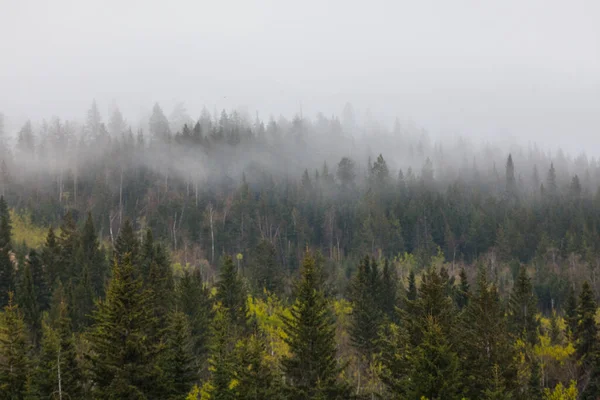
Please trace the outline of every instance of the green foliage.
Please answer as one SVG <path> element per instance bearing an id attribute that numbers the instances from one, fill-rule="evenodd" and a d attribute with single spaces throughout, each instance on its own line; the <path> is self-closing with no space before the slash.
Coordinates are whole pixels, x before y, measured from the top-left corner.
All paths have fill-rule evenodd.
<path id="1" fill-rule="evenodd" d="M 245 287 L 230 256 L 226 256 L 221 267 L 217 289 L 216 300 L 221 303 L 234 327 L 245 327 L 248 314 L 247 305 L 247 296 Z"/>
<path id="2" fill-rule="evenodd" d="M 304 259 L 302 267 L 301 276 L 296 288 L 296 299 L 292 308 L 290 317 L 284 319 L 286 336 L 286 342 L 290 348 L 290 354 L 283 359 L 283 366 L 286 377 L 287 398 L 292 399 L 318 398 L 337 399 L 347 399 L 350 394 L 349 387 L 338 378 L 342 370 L 338 363 L 335 342 L 335 329 L 329 304 L 323 292 L 322 283 L 318 281 L 320 275 L 314 259 L 308 253 Z"/>
<path id="3" fill-rule="evenodd" d="M 156 385 L 155 379 L 156 344 L 149 335 L 154 323 L 151 307 L 151 294 L 143 288 L 141 278 L 137 276 L 131 262 L 131 257 L 128 253 L 122 256 L 122 263 L 115 262 L 112 272 L 112 278 L 109 282 L 105 300 L 99 302 L 93 316 L 94 322 L 89 333 L 91 372 L 95 383 L 94 390 L 94 397 L 100 399 L 123 398 L 143 398 L 152 393 Z"/>
<path id="4" fill-rule="evenodd" d="M 5 307 L 0 322 L 0 399 L 15 400 L 23 399 L 26 391 L 27 378 L 30 366 L 29 351 L 29 344 L 27 338 L 27 331 L 20 311 L 16 304 L 13 303 L 13 295 L 9 292 L 8 299 L 8 303 Z"/>

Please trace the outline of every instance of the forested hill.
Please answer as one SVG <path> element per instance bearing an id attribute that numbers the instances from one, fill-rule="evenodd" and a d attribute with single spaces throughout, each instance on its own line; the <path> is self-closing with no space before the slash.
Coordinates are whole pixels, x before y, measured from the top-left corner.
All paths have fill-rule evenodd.
<path id="1" fill-rule="evenodd" d="M 0 232 L 0 305 L 5 307 L 0 326 L 0 399 L 60 398 L 213 399 L 326 399 L 369 398 L 486 399 L 598 398 L 600 345 L 596 320 L 597 268 L 600 262 L 600 165 L 593 159 L 518 147 L 475 146 L 466 140 L 432 142 L 424 131 L 397 123 L 391 131 L 372 121 L 358 126 L 349 107 L 341 118 L 251 120 L 236 112 L 212 115 L 206 111 L 194 122 L 180 108 L 168 120 L 156 104 L 146 129 L 133 133 L 117 109 L 105 124 L 94 102 L 84 124 L 56 119 L 39 124 L 25 123 L 13 144 L 0 128 L 1 172 Z M 16 242 L 10 215 L 48 233 L 43 245 Z"/>

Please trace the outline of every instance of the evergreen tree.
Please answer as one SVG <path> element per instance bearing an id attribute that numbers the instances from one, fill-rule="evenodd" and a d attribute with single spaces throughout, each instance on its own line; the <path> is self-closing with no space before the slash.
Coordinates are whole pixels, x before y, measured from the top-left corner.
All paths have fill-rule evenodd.
<path id="1" fill-rule="evenodd" d="M 48 309 L 50 305 L 50 299 L 51 295 L 49 282 L 48 281 L 46 272 L 43 267 L 42 260 L 36 251 L 33 249 L 29 251 L 26 263 L 31 270 L 32 278 L 36 300 L 40 311 L 42 312 Z"/>
<path id="2" fill-rule="evenodd" d="M 596 361 L 600 350 L 598 334 L 598 329 L 595 318 L 597 307 L 594 294 L 587 280 L 582 286 L 577 307 L 577 326 L 575 332 L 574 339 L 577 358 L 582 361 L 583 364 L 587 366 Z"/>
<path id="3" fill-rule="evenodd" d="M 465 269 L 461 268 L 459 276 L 460 281 L 458 289 L 456 292 L 456 303 L 459 309 L 464 309 L 468 305 L 470 292 L 470 287 L 466 273 Z"/>
<path id="4" fill-rule="evenodd" d="M 380 298 L 381 308 L 388 320 L 395 320 L 396 314 L 396 308 L 398 305 L 398 278 L 395 267 L 386 259 L 383 267 L 381 279 L 381 293 Z"/>
<path id="5" fill-rule="evenodd" d="M 107 265 L 105 261 L 103 252 L 101 251 L 97 235 L 95 230 L 91 213 L 88 214 L 81 236 L 81 244 L 83 255 L 83 261 L 84 265 L 83 269 L 87 269 L 94 296 L 95 297 L 102 297 L 104 293 L 104 286 L 107 273 Z"/>
<path id="6" fill-rule="evenodd" d="M 233 351 L 235 340 L 233 339 L 231 321 L 229 316 L 227 310 L 219 305 L 216 312 L 212 327 L 211 343 L 210 348 L 209 367 L 211 374 L 208 389 L 210 399 L 219 400 L 234 400 L 236 397 L 236 392 L 232 386 L 232 382 L 235 378 L 235 359 Z"/>
<path id="7" fill-rule="evenodd" d="M 19 302 L 21 306 L 24 321 L 29 329 L 30 336 L 34 345 L 38 344 L 41 337 L 41 313 L 36 294 L 36 289 L 34 285 L 31 267 L 29 263 L 25 263 L 25 267 L 23 272 L 22 281 L 20 285 L 19 296 Z"/>
<path id="8" fill-rule="evenodd" d="M 69 210 L 64 217 L 60 229 L 60 235 L 58 238 L 58 242 L 60 250 L 58 262 L 58 277 L 63 282 L 67 282 L 70 280 L 77 282 L 80 276 L 81 261 L 80 256 L 80 240 L 75 221 L 71 212 Z"/>
<path id="9" fill-rule="evenodd" d="M 411 270 L 409 274 L 408 281 L 407 299 L 410 301 L 415 301 L 417 298 L 418 293 L 417 292 L 417 288 L 415 274 L 413 270 Z"/>
<path id="10" fill-rule="evenodd" d="M 42 248 L 41 259 L 48 277 L 49 287 L 53 287 L 60 278 L 59 274 L 60 266 L 60 255 L 61 251 L 53 228 L 51 226 L 48 231 L 43 249 Z"/>
<path id="11" fill-rule="evenodd" d="M 376 351 L 376 340 L 378 335 L 379 327 L 382 322 L 383 318 L 382 310 L 379 297 L 381 294 L 381 283 L 377 265 L 374 260 L 370 262 L 367 256 L 359 265 L 356 275 L 353 278 L 350 287 L 349 299 L 352 303 L 352 317 L 349 332 L 354 346 L 365 356 L 370 359 Z"/>
<path id="12" fill-rule="evenodd" d="M 165 326 L 167 317 L 173 304 L 174 299 L 172 295 L 174 291 L 174 284 L 172 270 L 167 255 L 160 245 L 155 245 L 154 258 L 151 264 L 146 286 L 151 295 L 151 304 L 154 314 L 155 322 L 158 327 Z"/>
<path id="13" fill-rule="evenodd" d="M 283 285 L 282 268 L 280 268 L 277 262 L 275 248 L 272 243 L 266 240 L 262 240 L 255 249 L 254 253 L 253 274 L 255 286 L 259 293 L 265 289 L 270 293 L 274 293 L 280 295 L 283 291 Z"/>
<path id="14" fill-rule="evenodd" d="M 525 267 L 521 266 L 511 294 L 509 307 L 510 311 L 509 318 L 509 323 L 513 332 L 531 344 L 535 344 L 538 339 L 538 333 L 539 321 L 536 315 L 537 311 L 537 300 L 533 292 L 533 288 Z"/>
<path id="15" fill-rule="evenodd" d="M 136 237 L 131 220 L 126 219 L 120 231 L 114 246 L 114 256 L 118 263 L 122 263 L 126 254 L 130 254 L 130 261 L 136 273 L 139 266 L 139 243 Z"/>
<path id="16" fill-rule="evenodd" d="M 3 196 L 0 196 L 0 307 L 7 306 L 9 298 L 8 293 L 15 290 L 15 276 L 14 265 L 11 256 L 12 247 L 11 240 L 12 229 L 8 207 Z"/>
<path id="17" fill-rule="evenodd" d="M 495 286 L 488 283 L 485 272 L 481 270 L 479 274 L 476 290 L 472 295 L 464 315 L 462 347 L 462 351 L 466 359 L 465 368 L 465 385 L 468 391 L 468 398 L 483 398 L 486 394 L 499 392 L 506 395 L 506 387 L 514 380 L 515 370 L 513 365 L 514 351 L 510 337 L 508 333 L 506 317 Z"/>
<path id="18" fill-rule="evenodd" d="M 93 316 L 94 321 L 89 336 L 91 351 L 91 371 L 94 382 L 94 396 L 99 399 L 125 398 L 130 399 L 142 399 L 152 394 L 156 386 L 154 364 L 156 357 L 155 344 L 149 334 L 154 323 L 150 306 L 150 294 L 144 289 L 141 279 L 136 276 L 129 254 L 124 254 L 122 264 L 115 262 L 112 273 L 112 278 L 108 285 L 105 300 L 98 303 Z"/>
<path id="19" fill-rule="evenodd" d="M 292 400 L 312 398 L 319 399 L 348 399 L 350 395 L 349 387 L 338 378 L 342 370 L 339 365 L 336 356 L 335 331 L 332 315 L 329 305 L 319 281 L 319 272 L 314 260 L 310 255 L 306 255 L 303 262 L 300 280 L 296 288 L 296 299 L 291 311 L 291 317 L 284 319 L 286 336 L 285 340 L 289 347 L 290 353 L 283 360 L 283 366 L 287 382 L 288 398 Z"/>
<path id="20" fill-rule="evenodd" d="M 74 338 L 68 314 L 68 309 L 65 302 L 61 302 L 56 330 L 44 323 L 44 329 L 41 348 L 40 361 L 35 373 L 35 379 L 38 393 L 41 398 L 82 398 L 83 392 L 83 373 L 77 358 Z"/>
<path id="21" fill-rule="evenodd" d="M 15 400 L 23 399 L 26 391 L 27 378 L 30 365 L 29 355 L 29 345 L 27 339 L 26 327 L 19 309 L 13 302 L 13 296 L 11 291 L 8 295 L 8 303 L 4 308 L 0 323 L 0 399 Z"/>
<path id="22" fill-rule="evenodd" d="M 423 337 L 413 356 L 409 382 L 408 397 L 418 399 L 424 397 L 430 399 L 454 399 L 459 400 L 464 398 L 461 368 L 458 355 L 452 349 L 441 328 L 432 317 L 428 317 Z"/>
<path id="23" fill-rule="evenodd" d="M 191 336 L 191 332 L 186 315 L 181 312 L 173 312 L 169 315 L 167 332 L 165 336 L 165 347 L 163 351 L 161 363 L 164 376 L 160 378 L 165 388 L 165 398 L 175 400 L 179 399 L 183 400 L 197 378 L 197 374 L 194 365 Z"/>
<path id="24" fill-rule="evenodd" d="M 516 193 L 516 182 L 515 175 L 514 166 L 511 153 L 509 155 L 506 164 L 506 190 L 508 194 L 515 195 Z"/>
<path id="25" fill-rule="evenodd" d="M 240 345 L 237 350 L 237 383 L 236 390 L 237 394 L 236 399 L 241 400 L 269 399 L 278 400 L 284 400 L 281 378 L 270 361 L 266 360 L 266 348 L 264 339 L 259 334 L 255 333 L 242 340 Z"/>
<path id="26" fill-rule="evenodd" d="M 178 287 L 178 309 L 187 315 L 191 329 L 192 345 L 192 351 L 197 361 L 197 370 L 204 369 L 204 362 L 207 355 L 209 340 L 211 323 L 214 316 L 212 299 L 210 297 L 210 290 L 204 283 L 199 269 L 196 269 L 192 272 L 185 271 L 184 275 L 179 282 Z"/>
<path id="27" fill-rule="evenodd" d="M 543 395 L 542 391 L 541 374 L 541 370 L 539 362 L 533 360 L 531 367 L 531 371 L 528 388 L 528 394 L 527 392 L 528 399 L 533 400 L 541 400 Z"/>
<path id="28" fill-rule="evenodd" d="M 248 313 L 246 293 L 244 285 L 230 256 L 226 256 L 223 262 L 219 276 L 219 280 L 217 284 L 217 289 L 216 300 L 221 303 L 231 322 L 234 326 L 245 328 Z"/>
<path id="29" fill-rule="evenodd" d="M 569 288 L 567 300 L 565 308 L 565 319 L 567 331 L 568 336 L 573 339 L 573 337 L 577 328 L 577 301 L 574 290 L 572 285 L 569 285 Z"/>

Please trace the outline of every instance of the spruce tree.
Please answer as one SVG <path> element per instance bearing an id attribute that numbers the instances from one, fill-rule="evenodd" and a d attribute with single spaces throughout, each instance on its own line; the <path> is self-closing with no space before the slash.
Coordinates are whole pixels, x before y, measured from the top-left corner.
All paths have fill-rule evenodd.
<path id="1" fill-rule="evenodd" d="M 129 254 L 130 262 L 135 270 L 137 271 L 139 266 L 140 251 L 139 250 L 140 245 L 134 231 L 132 222 L 128 219 L 126 219 L 114 244 L 114 256 L 117 260 L 117 263 L 122 263 L 126 254 Z"/>
<path id="2" fill-rule="evenodd" d="M 581 361 L 583 365 L 587 367 L 598 360 L 598 353 L 600 350 L 600 345 L 598 335 L 598 329 L 595 318 L 597 307 L 593 291 L 587 280 L 582 286 L 577 307 L 577 326 L 575 331 L 574 340 L 577 358 Z"/>
<path id="3" fill-rule="evenodd" d="M 12 229 L 8 207 L 2 195 L 0 197 L 0 308 L 8 304 L 9 296 L 8 297 L 9 292 L 15 290 L 15 276 L 14 265 L 11 256 L 12 246 L 11 241 L 12 233 Z"/>
<path id="4" fill-rule="evenodd" d="M 42 248 L 41 259 L 48 278 L 48 282 L 51 288 L 53 288 L 57 281 L 60 280 L 59 272 L 60 268 L 60 256 L 61 250 L 56 236 L 52 227 L 49 227 L 48 231 L 43 249 Z"/>
<path id="5" fill-rule="evenodd" d="M 192 341 L 192 351 L 197 362 L 197 370 L 204 369 L 204 361 L 206 360 L 210 334 L 210 328 L 214 315 L 213 306 L 213 302 L 210 296 L 210 289 L 204 284 L 201 273 L 199 269 L 195 269 L 193 272 L 185 271 L 183 276 L 180 280 L 177 287 L 178 295 L 178 309 L 187 315 L 190 325 Z"/>
<path id="6" fill-rule="evenodd" d="M 531 344 L 535 344 L 538 340 L 538 333 L 539 321 L 536 315 L 537 311 L 537 300 L 533 292 L 533 288 L 525 267 L 521 266 L 511 294 L 509 305 L 509 322 L 512 332 Z"/>
<path id="7" fill-rule="evenodd" d="M 459 277 L 460 281 L 455 297 L 458 308 L 462 310 L 467 306 L 469 299 L 470 291 L 470 287 L 464 266 L 460 271 Z"/>
<path id="8" fill-rule="evenodd" d="M 478 277 L 477 286 L 471 297 L 468 305 L 463 316 L 463 335 L 461 339 L 461 352 L 466 359 L 465 368 L 465 385 L 468 391 L 468 398 L 482 398 L 486 392 L 499 392 L 506 394 L 506 386 L 512 383 L 515 376 L 515 369 L 513 364 L 514 354 L 513 344 L 508 331 L 505 312 L 495 287 L 487 281 L 485 271 L 481 270 Z M 499 389 L 499 382 L 503 383 Z"/>
<path id="9" fill-rule="evenodd" d="M 252 274 L 256 290 L 261 294 L 263 290 L 280 295 L 283 291 L 283 283 L 282 268 L 278 265 L 277 261 L 275 248 L 272 243 L 266 240 L 262 240 L 254 250 L 252 267 L 253 269 Z"/>
<path id="10" fill-rule="evenodd" d="M 350 287 L 349 298 L 352 303 L 351 323 L 349 330 L 353 345 L 369 360 L 376 351 L 376 342 L 380 325 L 383 319 L 383 315 L 379 297 L 381 294 L 381 284 L 376 263 L 370 262 L 367 256 L 359 265 L 356 273 L 351 282 Z"/>
<path id="11" fill-rule="evenodd" d="M 60 254 L 58 262 L 58 276 L 63 282 L 67 282 L 70 280 L 77 282 L 80 276 L 81 261 L 80 257 L 80 240 L 75 221 L 71 212 L 69 210 L 64 217 L 60 229 L 60 234 L 58 238 L 58 242 L 60 247 Z"/>
<path id="12" fill-rule="evenodd" d="M 411 270 L 409 274 L 408 281 L 407 299 L 410 301 L 415 301 L 417 297 L 418 293 L 417 292 L 417 288 L 415 274 L 413 270 Z"/>
<path id="13" fill-rule="evenodd" d="M 541 368 L 539 363 L 537 360 L 533 360 L 531 367 L 531 371 L 528 388 L 528 394 L 527 392 L 528 399 L 533 400 L 541 400 L 542 398 Z"/>
<path id="14" fill-rule="evenodd" d="M 245 327 L 248 313 L 246 292 L 244 285 L 230 256 L 226 256 L 223 262 L 219 276 L 219 280 L 217 286 L 216 300 L 222 304 L 231 322 L 234 326 L 243 328 Z"/>
<path id="15" fill-rule="evenodd" d="M 22 279 L 19 292 L 19 301 L 22 311 L 24 320 L 29 330 L 30 336 L 34 345 L 37 346 L 41 337 L 41 321 L 41 313 L 36 294 L 36 290 L 33 279 L 31 267 L 29 263 L 25 263 Z"/>
<path id="16" fill-rule="evenodd" d="M 381 308 L 388 320 L 392 321 L 396 319 L 396 308 L 398 305 L 398 278 L 395 267 L 386 259 L 383 267 L 381 279 L 381 294 L 380 298 Z"/>
<path id="17" fill-rule="evenodd" d="M 233 351 L 235 342 L 231 320 L 226 309 L 219 304 L 213 321 L 210 348 L 209 364 L 210 376 L 208 391 L 211 399 L 220 400 L 234 400 L 236 397 L 236 393 L 231 383 L 235 378 L 235 357 Z"/>
<path id="18" fill-rule="evenodd" d="M 41 348 L 40 361 L 35 373 L 35 381 L 40 398 L 81 398 L 83 394 L 83 386 L 84 382 L 82 369 L 77 359 L 74 336 L 71 327 L 71 322 L 68 316 L 68 310 L 66 302 L 61 302 L 59 309 L 59 318 L 56 329 L 45 323 Z"/>
<path id="19" fill-rule="evenodd" d="M 197 375 L 194 363 L 190 328 L 185 314 L 175 311 L 170 314 L 168 320 L 168 326 L 165 338 L 165 347 L 162 353 L 160 362 L 163 373 L 161 380 L 164 387 L 164 395 L 166 399 L 178 400 L 179 399 L 183 400 L 197 379 Z"/>
<path id="20" fill-rule="evenodd" d="M 104 288 L 107 271 L 107 264 L 105 261 L 105 256 L 100 247 L 99 241 L 95 230 L 91 213 L 88 214 L 81 236 L 82 255 L 84 266 L 87 270 L 88 277 L 92 288 L 94 297 L 102 297 L 104 294 Z"/>
<path id="21" fill-rule="evenodd" d="M 339 365 L 336 356 L 335 329 L 332 313 L 328 302 L 323 292 L 322 284 L 319 280 L 320 274 L 312 256 L 306 255 L 304 259 L 300 279 L 295 290 L 296 294 L 296 299 L 291 310 L 291 316 L 284 319 L 284 330 L 287 336 L 285 340 L 289 347 L 289 355 L 282 360 L 288 393 L 287 398 L 292 400 L 313 398 L 318 399 L 348 399 L 350 395 L 349 387 L 338 378 L 343 369 Z"/>
<path id="22" fill-rule="evenodd" d="M 8 303 L 5 307 L 0 322 L 0 399 L 15 400 L 23 399 L 26 391 L 26 386 L 30 365 L 29 355 L 30 347 L 27 338 L 27 334 L 25 324 L 19 308 L 13 301 L 13 294 L 9 291 L 8 298 Z"/>
<path id="23" fill-rule="evenodd" d="M 285 399 L 282 387 L 281 378 L 277 372 L 274 365 L 267 360 L 266 346 L 264 338 L 258 332 L 243 339 L 237 349 L 237 369 L 236 378 L 238 383 L 236 387 L 237 396 L 236 400 L 245 400 L 266 399 L 281 400 Z"/>
<path id="24" fill-rule="evenodd" d="M 419 399 L 423 397 L 430 399 L 453 399 L 460 400 L 464 398 L 463 381 L 459 357 L 448 342 L 444 333 L 433 317 L 428 317 L 421 342 L 416 349 L 411 361 L 411 368 L 408 392 L 408 398 Z"/>
<path id="25" fill-rule="evenodd" d="M 50 305 L 51 292 L 47 274 L 43 267 L 42 260 L 36 250 L 31 249 L 27 257 L 26 263 L 29 267 L 31 271 L 32 277 L 37 303 L 41 312 L 42 312 L 48 309 Z"/>
<path id="26" fill-rule="evenodd" d="M 94 321 L 89 336 L 91 351 L 91 373 L 95 383 L 94 396 L 99 399 L 127 398 L 132 399 L 141 399 L 152 394 L 156 386 L 154 364 L 156 357 L 155 343 L 149 333 L 154 325 L 149 292 L 144 289 L 142 281 L 136 274 L 129 254 L 124 254 L 122 263 L 115 262 L 112 273 L 112 277 L 108 285 L 105 300 L 98 303 L 93 316 Z"/>
<path id="27" fill-rule="evenodd" d="M 569 336 L 573 341 L 575 332 L 577 328 L 577 300 L 573 286 L 569 283 L 569 290 L 566 304 L 565 309 L 565 319 L 568 337 Z"/>
<path id="28" fill-rule="evenodd" d="M 171 266 L 167 256 L 165 252 L 160 245 L 156 245 L 154 252 L 154 259 L 151 264 L 147 281 L 145 286 L 149 291 L 151 295 L 151 304 L 156 322 L 158 328 L 165 326 L 167 317 L 175 299 L 173 298 L 174 286 L 173 276 Z"/>

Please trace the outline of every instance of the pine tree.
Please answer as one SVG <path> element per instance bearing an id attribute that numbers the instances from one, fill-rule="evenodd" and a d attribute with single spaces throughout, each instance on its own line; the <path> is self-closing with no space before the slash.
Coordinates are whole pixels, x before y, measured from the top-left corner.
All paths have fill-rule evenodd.
<path id="1" fill-rule="evenodd" d="M 282 270 L 277 263 L 276 253 L 275 248 L 272 243 L 266 240 L 262 240 L 255 249 L 254 254 L 253 270 L 252 274 L 254 278 L 254 283 L 257 290 L 260 294 L 265 288 L 269 293 L 273 293 L 280 295 L 283 291 L 283 281 Z"/>
<path id="2" fill-rule="evenodd" d="M 219 281 L 217 284 L 217 289 L 216 300 L 221 303 L 234 326 L 244 328 L 245 326 L 248 313 L 246 293 L 243 283 L 238 274 L 237 269 L 230 256 L 226 256 L 223 262 L 219 276 Z"/>
<path id="3" fill-rule="evenodd" d="M 380 298 L 381 308 L 388 320 L 393 321 L 396 319 L 396 308 L 398 305 L 398 278 L 395 267 L 386 259 L 383 267 L 381 279 L 381 294 Z"/>
<path id="4" fill-rule="evenodd" d="M 60 253 L 58 263 L 58 276 L 63 282 L 67 282 L 70 280 L 77 282 L 80 276 L 81 261 L 78 256 L 80 256 L 80 240 L 75 221 L 71 212 L 69 211 L 64 216 L 60 231 L 58 242 L 60 249 Z"/>
<path id="5" fill-rule="evenodd" d="M 68 314 L 67 304 L 61 301 L 57 328 L 53 329 L 50 325 L 44 324 L 44 330 L 41 348 L 40 361 L 35 373 L 35 381 L 40 398 L 82 398 L 83 392 L 83 373 L 77 358 L 74 338 Z"/>
<path id="6" fill-rule="evenodd" d="M 146 234 L 142 243 L 140 254 L 141 262 L 140 260 L 141 268 L 141 273 L 144 280 L 147 280 L 150 273 L 151 267 L 155 259 L 155 246 L 152 231 L 151 229 L 147 229 Z"/>
<path id="7" fill-rule="evenodd" d="M 19 309 L 13 302 L 13 296 L 11 291 L 8 295 L 8 304 L 4 308 L 0 323 L 0 399 L 15 400 L 23 399 L 26 391 L 27 378 L 30 365 L 29 354 L 29 345 L 27 339 L 26 327 Z"/>
<path id="8" fill-rule="evenodd" d="M 542 396 L 541 371 L 540 364 L 534 359 L 531 366 L 531 373 L 529 381 L 528 394 L 527 392 L 528 399 L 533 400 L 542 400 Z"/>
<path id="9" fill-rule="evenodd" d="M 232 324 L 227 311 L 219 303 L 213 322 L 210 348 L 209 369 L 211 374 L 209 384 L 209 389 L 210 399 L 219 400 L 234 400 L 236 396 L 232 382 L 235 378 L 235 359 L 233 351 L 235 340 L 232 335 L 233 331 Z"/>
<path id="10" fill-rule="evenodd" d="M 197 374 L 194 365 L 191 336 L 191 332 L 186 315 L 181 312 L 173 312 L 169 315 L 168 322 L 168 328 L 165 337 L 165 346 L 161 359 L 161 364 L 164 376 L 160 378 L 165 388 L 165 398 L 174 400 L 179 399 L 183 400 L 193 385 L 197 378 Z"/>
<path id="11" fill-rule="evenodd" d="M 510 297 L 509 313 L 509 323 L 513 332 L 514 333 L 528 342 L 535 345 L 538 339 L 538 333 L 539 321 L 536 315 L 537 311 L 537 300 L 533 292 L 533 288 L 525 267 L 521 266 Z"/>
<path id="12" fill-rule="evenodd" d="M 129 254 L 124 254 L 122 264 L 115 262 L 112 273 L 112 278 L 107 286 L 106 299 L 98 304 L 93 316 L 94 321 L 89 336 L 91 351 L 91 373 L 95 383 L 94 392 L 95 396 L 100 399 L 126 398 L 131 399 L 141 399 L 153 392 L 156 384 L 154 366 L 156 355 L 155 343 L 149 333 L 154 325 L 149 292 L 143 289 L 141 278 L 137 277 Z"/>
<path id="13" fill-rule="evenodd" d="M 61 251 L 56 236 L 52 227 L 49 227 L 46 239 L 41 255 L 41 259 L 48 277 L 49 286 L 53 288 L 56 283 L 60 278 L 59 274 L 60 266 L 60 255 Z"/>
<path id="14" fill-rule="evenodd" d="M 266 360 L 266 347 L 263 338 L 256 334 L 254 334 L 242 340 L 241 344 L 238 348 L 237 364 L 238 362 L 237 383 L 236 390 L 237 394 L 236 399 L 241 400 L 270 399 L 279 400 L 284 400 L 281 378 L 271 363 Z"/>
<path id="15" fill-rule="evenodd" d="M 94 297 L 102 297 L 104 294 L 104 288 L 107 271 L 107 265 L 105 261 L 103 252 L 101 251 L 97 235 L 95 230 L 91 213 L 88 214 L 81 236 L 81 244 L 83 255 L 83 259 L 84 267 L 87 271 L 92 288 Z"/>
<path id="16" fill-rule="evenodd" d="M 291 311 L 291 317 L 284 319 L 284 330 L 287 336 L 285 340 L 289 347 L 290 352 L 282 361 L 287 382 L 288 398 L 292 400 L 312 398 L 319 399 L 348 399 L 350 395 L 349 388 L 344 382 L 340 381 L 339 376 L 342 371 L 336 357 L 335 328 L 331 311 L 322 289 L 321 284 L 318 280 L 320 275 L 314 260 L 309 254 L 304 257 L 300 280 L 296 288 L 296 299 Z"/>
<path id="17" fill-rule="evenodd" d="M 431 399 L 453 399 L 460 400 L 464 398 L 461 367 L 458 355 L 452 349 L 441 328 L 432 317 L 428 317 L 421 342 L 415 351 L 412 361 L 409 384 L 408 397 L 418 399 L 424 397 Z"/>
<path id="18" fill-rule="evenodd" d="M 495 286 L 488 283 L 485 273 L 482 269 L 479 273 L 476 289 L 472 295 L 464 314 L 462 345 L 461 352 L 466 359 L 465 368 L 465 385 L 468 391 L 468 398 L 482 398 L 487 391 L 499 391 L 498 383 L 502 382 L 501 393 L 505 393 L 505 386 L 510 384 L 514 378 L 514 367 L 512 363 L 514 358 L 514 351 L 510 337 L 508 333 L 506 317 Z"/>
<path id="19" fill-rule="evenodd" d="M 122 263 L 126 254 L 129 254 L 130 260 L 135 271 L 137 271 L 139 266 L 139 248 L 140 246 L 135 234 L 132 223 L 129 219 L 126 219 L 120 231 L 114 246 L 114 256 L 117 260 L 117 263 Z"/>
<path id="20" fill-rule="evenodd" d="M 174 291 L 174 284 L 172 270 L 167 255 L 160 245 L 156 245 L 154 252 L 154 259 L 151 264 L 146 286 L 151 295 L 151 304 L 156 322 L 157 327 L 164 326 L 168 315 L 175 299 L 172 295 Z"/>
<path id="21" fill-rule="evenodd" d="M 198 370 L 204 369 L 204 362 L 206 359 L 208 348 L 211 324 L 214 317 L 213 302 L 210 296 L 210 290 L 204 283 L 199 269 L 196 269 L 192 272 L 185 271 L 184 275 L 180 280 L 178 286 L 178 309 L 187 315 L 190 324 L 192 341 L 192 350 L 198 365 L 196 366 Z"/>
<path id="22" fill-rule="evenodd" d="M 12 251 L 11 238 L 12 229 L 8 207 L 3 196 L 0 196 L 0 307 L 3 307 L 8 304 L 9 297 L 8 293 L 15 290 L 15 274 L 13 262 L 11 258 L 11 249 Z"/>
<path id="23" fill-rule="evenodd" d="M 411 270 L 409 274 L 408 281 L 407 299 L 410 301 L 415 301 L 417 298 L 418 293 L 417 292 L 417 288 L 415 274 L 413 270 Z"/>
<path id="24" fill-rule="evenodd" d="M 516 181 L 515 177 L 514 166 L 511 153 L 509 155 L 506 164 L 506 192 L 512 195 L 516 194 Z"/>
<path id="25" fill-rule="evenodd" d="M 51 295 L 49 283 L 47 279 L 47 275 L 44 270 L 41 258 L 33 248 L 29 253 L 26 262 L 31 271 L 36 300 L 39 307 L 40 313 L 48 309 L 50 305 L 50 299 Z"/>
<path id="26" fill-rule="evenodd" d="M 466 273 L 465 269 L 461 268 L 459 276 L 460 280 L 459 286 L 456 292 L 456 303 L 459 309 L 464 309 L 468 305 L 470 293 L 470 287 Z"/>
<path id="27" fill-rule="evenodd" d="M 587 280 L 582 286 L 577 307 L 577 325 L 574 336 L 574 339 L 577 358 L 582 361 L 583 364 L 587 366 L 596 361 L 600 350 L 600 345 L 598 335 L 598 329 L 595 318 L 597 307 L 593 292 Z"/>
<path id="28" fill-rule="evenodd" d="M 572 285 L 569 285 L 569 290 L 566 304 L 565 309 L 565 319 L 568 337 L 569 336 L 572 340 L 574 335 L 577 328 L 577 301 L 574 289 Z"/>
<path id="29" fill-rule="evenodd" d="M 29 263 L 25 263 L 22 279 L 19 292 L 19 302 L 21 306 L 24 321 L 29 329 L 30 336 L 34 345 L 37 346 L 41 337 L 41 313 L 36 294 L 36 289 L 34 285 L 31 267 Z"/>
<path id="30" fill-rule="evenodd" d="M 381 281 L 375 261 L 370 262 L 367 256 L 359 265 L 356 275 L 354 276 L 350 285 L 349 299 L 352 303 L 352 307 L 351 324 L 349 330 L 353 345 L 369 360 L 376 351 L 376 340 L 378 336 L 379 328 L 383 320 L 383 316 L 379 297 L 381 294 Z"/>
<path id="31" fill-rule="evenodd" d="M 556 310 L 552 310 L 552 313 L 550 319 L 550 324 L 549 333 L 551 344 L 556 345 L 561 343 L 561 337 L 562 333 L 560 327 L 558 323 L 558 316 L 556 312 Z"/>

